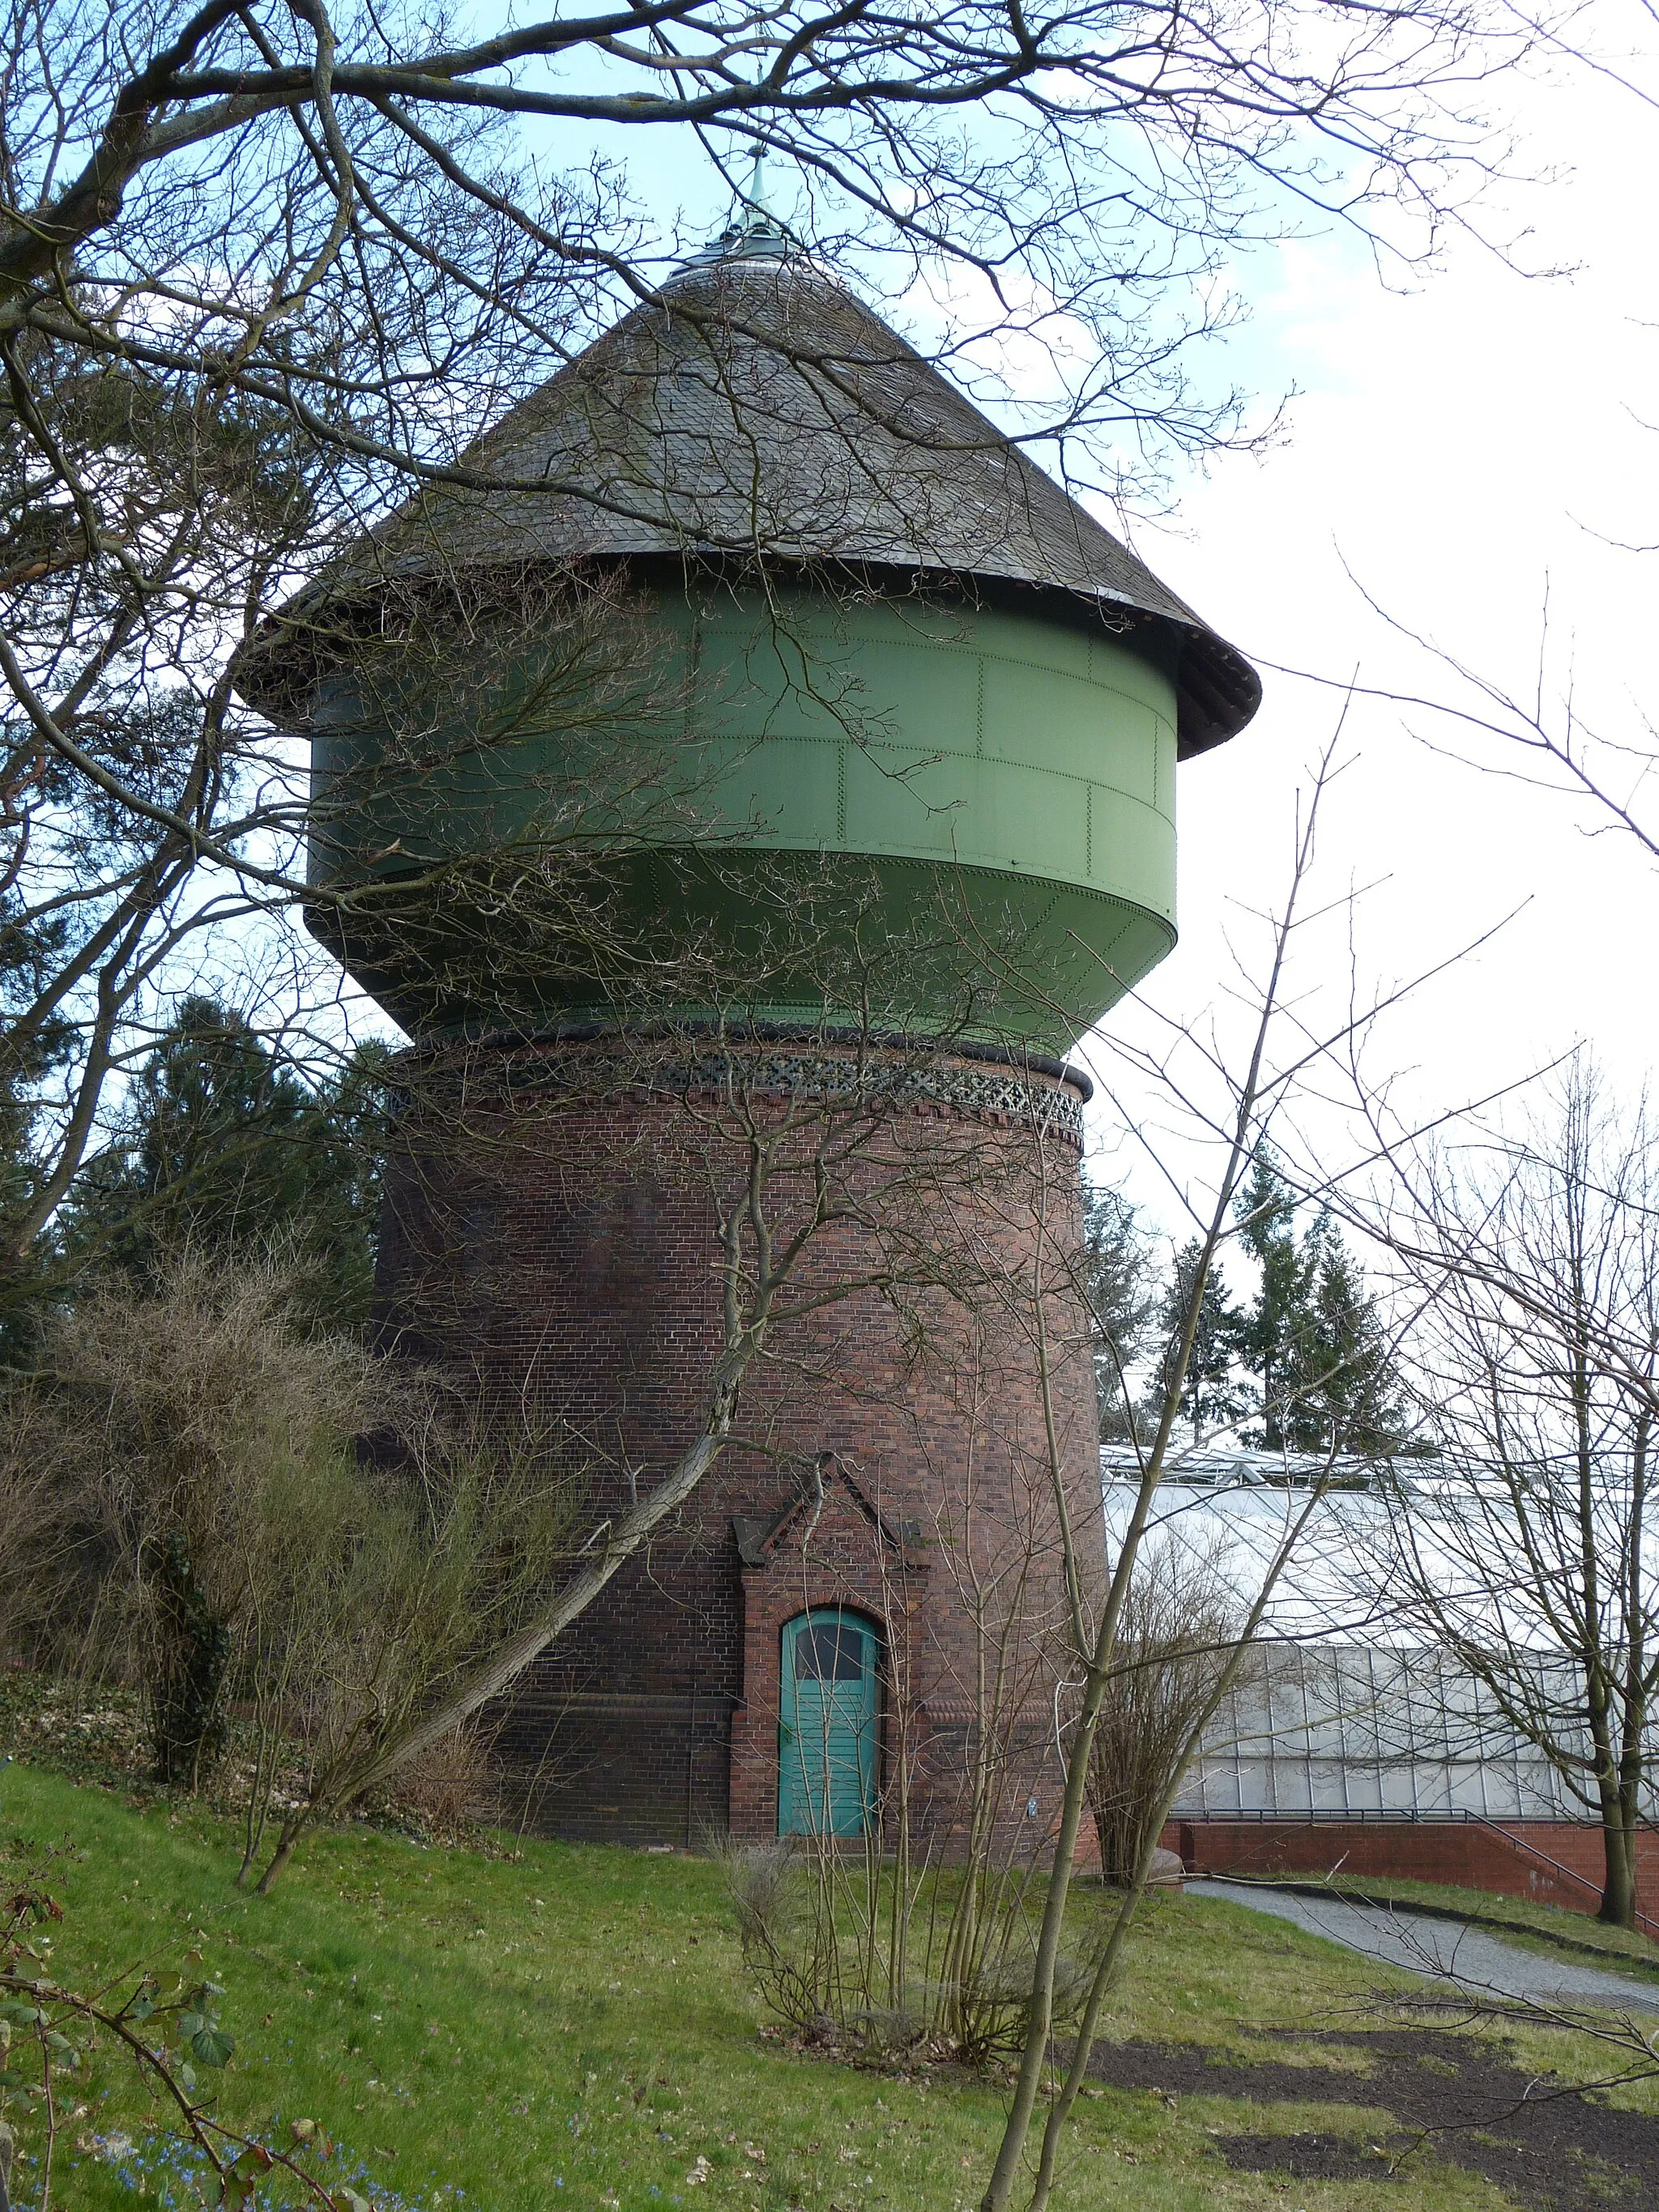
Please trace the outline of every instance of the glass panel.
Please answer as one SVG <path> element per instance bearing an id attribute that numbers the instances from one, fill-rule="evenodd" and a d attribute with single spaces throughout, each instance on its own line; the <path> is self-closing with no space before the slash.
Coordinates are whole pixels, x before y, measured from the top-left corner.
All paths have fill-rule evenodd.
<path id="1" fill-rule="evenodd" d="M 865 1673 L 864 1636 L 858 1629 L 847 1623 L 820 1622 L 798 1633 L 794 1644 L 794 1670 L 797 1680 L 861 1680 Z"/>

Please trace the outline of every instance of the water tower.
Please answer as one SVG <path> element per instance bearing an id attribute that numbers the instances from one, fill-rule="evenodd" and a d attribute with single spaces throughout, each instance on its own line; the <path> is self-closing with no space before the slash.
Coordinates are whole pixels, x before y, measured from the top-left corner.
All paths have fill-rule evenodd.
<path id="1" fill-rule="evenodd" d="M 311 732 L 319 813 L 313 878 L 349 895 L 313 924 L 416 1042 L 412 1062 L 452 1080 L 415 1085 L 387 1194 L 380 1289 L 391 1337 L 591 1439 L 589 1518 L 599 1526 L 676 1457 L 701 1416 L 719 1323 L 709 1269 L 714 1216 L 684 1054 L 708 1022 L 702 1077 L 742 1040 L 748 1080 L 786 1104 L 882 1075 L 896 1146 L 944 1142 L 970 1164 L 1040 1128 L 1051 1191 L 1074 1230 L 1085 1080 L 1063 1058 L 1072 1042 L 1174 944 L 1176 765 L 1232 736 L 1255 711 L 1260 685 L 1243 659 L 752 202 L 723 236 L 479 440 L 454 481 L 435 483 L 293 608 L 244 688 Z M 738 1436 L 691 1502 L 519 1685 L 501 1741 L 538 1826 L 568 1835 L 684 1845 L 727 1825 L 744 1835 L 866 1825 L 904 1759 L 915 1817 L 948 1840 L 980 1750 L 987 1619 L 1006 1622 L 1006 1547 L 1054 1534 L 1041 1466 L 1059 1447 L 1085 1567 L 1100 1548 L 1093 1374 L 1071 1295 L 1060 1281 L 1044 1293 L 1052 1360 L 1039 1389 L 1027 1315 L 1007 1342 L 981 1325 L 915 1358 L 893 1301 L 872 1291 L 840 1303 L 797 1357 L 751 1376 Z M 516 910 L 515 841 L 552 793 L 605 885 L 611 964 L 583 947 L 579 918 Z M 671 1030 L 680 1075 L 656 1082 L 628 993 L 661 945 L 668 974 L 701 951 L 727 979 L 718 1009 L 690 981 Z M 1005 1751 L 1004 1812 L 1044 1826 L 1058 1805 L 1044 1659 Z M 1025 1250 L 1029 1229 L 969 1173 L 940 1206 L 983 1250 Z M 1019 1664 L 1064 1636 L 1048 1568 L 1023 1584 Z M 601 672 L 562 583 L 570 576 L 618 629 Z M 652 771 L 617 797 L 602 787 L 641 727 Z M 893 981 L 887 1008 L 833 1004 L 853 970 Z M 864 1227 L 830 1239 L 815 1265 L 854 1269 Z M 789 915 L 811 904 L 811 956 L 789 957 Z M 501 647 L 487 673 L 471 664 L 474 628 Z M 756 984 L 735 1008 L 729 980 L 752 954 Z M 834 958 L 837 929 L 860 937 L 861 965 Z M 416 778 L 398 718 L 429 747 Z"/>

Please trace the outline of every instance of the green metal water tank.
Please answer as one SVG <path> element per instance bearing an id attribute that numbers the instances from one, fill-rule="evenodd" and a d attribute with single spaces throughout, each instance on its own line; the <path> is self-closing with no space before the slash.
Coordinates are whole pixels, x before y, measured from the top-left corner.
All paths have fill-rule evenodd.
<path id="1" fill-rule="evenodd" d="M 859 939 L 863 972 L 892 990 L 885 1019 L 1060 1051 L 1175 942 L 1175 765 L 1242 727 L 1260 697 L 1250 667 L 904 342 L 763 219 L 750 219 L 611 331 L 477 442 L 455 480 L 434 484 L 287 609 L 241 676 L 244 694 L 308 729 L 313 752 L 313 927 L 412 1033 L 556 1027 L 604 1018 L 610 986 L 571 928 L 517 918 L 514 869 L 543 847 L 554 801 L 611 903 L 605 932 L 627 963 L 697 945 L 724 953 L 727 978 L 753 961 L 752 1019 L 817 1021 L 847 977 L 825 982 L 825 930 Z M 567 631 L 540 636 L 536 613 L 572 574 L 611 612 L 607 714 L 586 709 Z M 466 623 L 495 601 L 487 675 L 469 665 Z"/>

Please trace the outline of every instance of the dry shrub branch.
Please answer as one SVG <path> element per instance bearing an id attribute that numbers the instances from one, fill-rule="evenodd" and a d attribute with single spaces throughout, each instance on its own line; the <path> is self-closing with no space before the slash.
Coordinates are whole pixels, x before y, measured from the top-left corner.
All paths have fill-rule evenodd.
<path id="1" fill-rule="evenodd" d="M 1091 1796 L 1105 1881 L 1129 1888 L 1158 1834 L 1185 1768 L 1194 1723 L 1210 1710 L 1241 1633 L 1243 1607 L 1220 1572 L 1220 1559 L 1211 1552 L 1191 1553 L 1167 1539 L 1144 1546 L 1125 1602 L 1094 1740 Z"/>
<path id="2" fill-rule="evenodd" d="M 96 1672 L 136 1674 L 145 1696 L 155 1765 L 161 1779 L 196 1789 L 221 1759 L 233 1713 L 252 1723 L 255 1749 L 246 1795 L 246 1881 L 259 1852 L 283 1770 L 297 1751 L 307 1783 L 303 1802 L 283 1807 L 288 1850 L 343 1759 L 440 1700 L 477 1656 L 507 1636 L 565 1565 L 580 1480 L 549 1437 L 495 1430 L 489 1437 L 428 1376 L 390 1366 L 347 1340 L 306 1335 L 294 1320 L 295 1279 L 273 1261 L 227 1266 L 187 1253 L 173 1262 L 154 1296 L 112 1282 L 97 1289 L 51 1332 L 45 1369 L 5 1401 L 1 1480 L 34 1506 L 31 1551 L 40 1567 L 33 1617 L 15 1622 L 41 1656 Z"/>

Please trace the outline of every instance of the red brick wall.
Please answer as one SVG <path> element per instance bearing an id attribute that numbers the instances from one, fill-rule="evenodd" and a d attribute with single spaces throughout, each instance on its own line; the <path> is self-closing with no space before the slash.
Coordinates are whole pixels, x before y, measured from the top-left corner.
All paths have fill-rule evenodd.
<path id="1" fill-rule="evenodd" d="M 832 1293 L 817 1310 L 782 1319 L 746 1384 L 734 1443 L 693 1500 L 523 1680 L 506 1713 L 502 1748 L 532 1824 L 566 1835 L 696 1844 L 708 1831 L 775 1833 L 778 1645 L 782 1621 L 816 1603 L 851 1602 L 885 1625 L 888 1638 L 884 1790 L 908 1795 L 917 1831 L 950 1849 L 969 1817 L 963 1786 L 977 1757 L 993 1778 L 1002 1825 L 1023 1839 L 1045 1834 L 1060 1806 L 1052 1698 L 1062 1621 L 1058 1537 L 1028 1293 L 1039 1218 L 1046 1224 L 1048 1283 L 1060 1280 L 1053 1248 L 1076 1239 L 1080 1218 L 1074 1096 L 1039 1078 L 1032 1094 L 1070 1107 L 1073 1124 L 1044 1130 L 994 1104 L 982 1066 L 955 1061 L 906 1084 L 878 1110 L 805 1122 L 780 1209 L 787 1229 L 811 1188 L 803 1155 L 828 1137 L 839 1187 L 859 1207 L 818 1237 L 789 1295 Z M 588 1528 L 625 1505 L 629 1479 L 647 1487 L 701 1431 L 720 1322 L 716 1207 L 740 1189 L 744 1115 L 672 1072 L 571 1044 L 488 1049 L 413 1072 L 400 1144 L 389 1175 L 380 1285 L 386 1336 L 505 1408 L 530 1408 L 580 1476 Z M 1055 1404 L 1078 1537 L 1091 1574 L 1102 1565 L 1092 1370 L 1080 1312 L 1053 1288 L 1044 1305 Z M 789 1108 L 787 1083 L 765 1077 L 742 1103 L 769 1127 Z M 976 1684 L 1002 1681 L 994 1726 L 981 1726 Z"/>
<path id="2" fill-rule="evenodd" d="M 1162 1839 L 1191 1872 L 1218 1875 L 1323 1874 L 1389 1876 L 1471 1887 L 1590 1913 L 1596 1911 L 1603 1870 L 1600 1830 L 1586 1823 L 1513 1820 L 1492 1825 L 1458 1820 L 1366 1821 L 1182 1820 L 1168 1824 Z M 1659 1836 L 1644 1832 L 1638 1838 L 1638 1909 L 1659 1922 Z M 1547 1860 L 1567 1869 L 1577 1881 L 1553 1871 Z"/>

